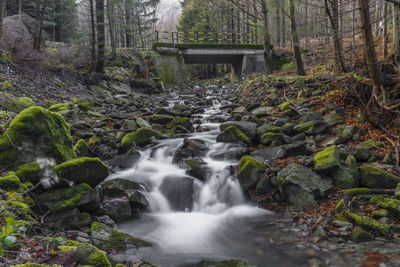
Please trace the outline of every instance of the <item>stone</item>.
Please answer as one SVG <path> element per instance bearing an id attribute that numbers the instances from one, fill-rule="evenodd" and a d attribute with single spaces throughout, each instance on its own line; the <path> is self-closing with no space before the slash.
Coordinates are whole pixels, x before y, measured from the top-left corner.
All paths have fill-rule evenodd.
<path id="1" fill-rule="evenodd" d="M 364 165 L 360 167 L 360 173 L 361 185 L 367 187 L 367 188 L 386 189 L 392 189 L 396 188 L 397 184 L 400 183 L 400 177 L 393 175 L 374 166 L 369 164 L 364 164 Z"/>
<path id="2" fill-rule="evenodd" d="M 139 128 L 139 129 L 133 132 L 126 134 L 121 141 L 121 148 L 126 151 L 127 151 L 131 148 L 133 144 L 135 144 L 140 147 L 143 147 L 152 143 L 152 137 L 153 137 L 158 140 L 162 139 L 163 138 L 161 134 L 157 131 L 149 128 Z"/>
<path id="3" fill-rule="evenodd" d="M 270 161 L 279 158 L 279 156 L 278 151 L 282 148 L 280 147 L 270 147 L 266 149 L 257 150 L 250 153 L 250 156 L 254 158 L 259 161 Z M 286 154 L 286 151 L 285 152 Z"/>
<path id="4" fill-rule="evenodd" d="M 101 184 L 102 190 L 102 192 L 104 196 L 109 198 L 120 197 L 128 196 L 126 192 L 126 191 L 131 190 L 136 190 L 141 189 L 140 185 L 132 181 L 126 179 L 118 178 L 117 178 L 105 181 Z"/>
<path id="5" fill-rule="evenodd" d="M 10 93 L 4 92 L 0 92 L 0 106 L 8 110 L 13 112 L 18 113 L 26 109 L 35 105 L 35 103 L 30 98 L 26 97 L 17 97 Z"/>
<path id="6" fill-rule="evenodd" d="M 132 214 L 138 213 L 143 210 L 147 208 L 149 205 L 149 203 L 146 197 L 138 190 L 128 190 L 124 192 L 127 194 L 131 208 Z"/>
<path id="7" fill-rule="evenodd" d="M 372 240 L 372 238 L 371 234 L 359 227 L 355 227 L 357 228 L 354 228 L 351 235 L 351 239 L 356 242 L 363 242 Z"/>
<path id="8" fill-rule="evenodd" d="M 247 113 L 247 109 L 245 107 L 241 106 L 239 107 L 237 107 L 233 109 L 232 114 L 245 114 Z"/>
<path id="9" fill-rule="evenodd" d="M 100 266 L 106 267 L 110 267 L 112 266 L 108 259 L 107 258 L 104 252 L 91 245 L 82 245 L 76 248 L 76 253 L 78 260 L 81 265 Z"/>
<path id="10" fill-rule="evenodd" d="M 189 118 L 183 117 L 174 117 L 168 126 L 168 128 L 172 129 L 176 129 L 179 126 L 184 128 L 190 132 L 194 131 L 193 125 L 190 120 Z"/>
<path id="11" fill-rule="evenodd" d="M 192 176 L 202 181 L 206 181 L 208 175 L 211 171 L 208 167 L 206 163 L 200 158 L 191 158 L 183 160 L 183 167 L 187 170 L 187 174 Z"/>
<path id="12" fill-rule="evenodd" d="M 358 179 L 356 178 L 356 174 L 353 169 L 342 166 L 338 166 L 340 167 L 334 173 L 332 176 L 334 183 L 336 186 L 340 186 L 346 188 L 352 188 L 357 186 L 358 184 Z"/>
<path id="13" fill-rule="evenodd" d="M 279 191 L 281 196 L 289 201 L 293 205 L 304 208 L 309 209 L 315 208 L 317 205 L 316 199 L 325 197 L 332 188 L 332 183 L 329 179 L 325 179 L 307 168 L 297 164 L 292 164 L 281 170 L 277 176 L 277 180 Z"/>
<path id="14" fill-rule="evenodd" d="M 126 119 L 122 123 L 122 128 L 127 131 L 135 131 L 139 128 L 138 127 L 135 121 Z"/>
<path id="15" fill-rule="evenodd" d="M 371 155 L 370 151 L 368 149 L 360 148 L 358 150 L 357 148 L 355 155 L 354 155 L 357 160 L 357 161 L 362 162 L 367 162 Z"/>
<path id="16" fill-rule="evenodd" d="M 160 186 L 159 190 L 165 197 L 168 201 L 172 209 L 178 211 L 186 211 L 192 209 L 193 201 L 193 191 L 194 179 L 189 177 L 166 177 Z"/>
<path id="17" fill-rule="evenodd" d="M 325 147 L 329 147 L 335 145 L 339 145 L 344 143 L 348 140 L 342 136 L 333 136 L 326 140 L 321 143 L 322 146 Z"/>
<path id="18" fill-rule="evenodd" d="M 118 155 L 111 159 L 105 162 L 112 170 L 122 170 L 126 169 L 131 168 L 137 163 L 141 156 L 139 152 L 137 151 L 133 151 L 128 154 L 122 155 Z"/>
<path id="19" fill-rule="evenodd" d="M 38 199 L 38 203 L 42 210 L 48 210 L 54 213 L 63 211 L 70 210 L 77 208 L 81 211 L 88 212 L 92 211 L 98 208 L 100 200 L 97 192 L 91 187 L 87 184 L 83 183 L 78 185 L 67 188 L 55 189 L 49 190 L 39 195 Z"/>
<path id="20" fill-rule="evenodd" d="M 225 130 L 227 128 L 231 126 L 234 126 L 242 132 L 249 138 L 252 140 L 254 140 L 256 136 L 256 134 L 257 124 L 253 122 L 232 121 L 231 121 L 227 121 L 229 122 L 222 123 L 220 126 L 220 128 L 221 132 Z"/>
<path id="21" fill-rule="evenodd" d="M 294 126 L 293 130 L 299 133 L 303 132 L 309 135 L 315 135 L 326 132 L 329 128 L 329 127 L 328 123 L 321 121 L 307 121 L 309 122 L 304 122 L 300 123 L 295 126 Z"/>
<path id="22" fill-rule="evenodd" d="M 103 207 L 105 210 L 108 216 L 116 222 L 120 222 L 130 218 L 132 215 L 130 204 L 128 199 L 124 198 L 114 198 L 112 199 L 108 199 L 103 202 Z"/>
<path id="23" fill-rule="evenodd" d="M 47 110 L 40 107 L 35 106 L 24 110 L 12 120 L 6 132 L 0 139 L 0 165 L 4 168 L 14 168 L 25 163 L 35 162 L 37 158 L 53 158 L 59 163 L 76 158 L 76 154 L 73 150 L 73 144 L 69 126 L 61 115 Z"/>
<path id="24" fill-rule="evenodd" d="M 284 135 L 282 133 L 278 133 L 268 132 L 261 136 L 260 140 L 263 145 L 269 145 L 273 142 L 278 140 L 279 141 L 284 142 Z"/>
<path id="25" fill-rule="evenodd" d="M 201 157 L 205 155 L 208 149 L 203 140 L 195 139 L 184 138 L 183 143 L 175 152 L 173 159 L 173 162 L 176 163 L 180 162 L 183 159 L 194 158 Z"/>
<path id="26" fill-rule="evenodd" d="M 241 131 L 235 126 L 234 127 L 233 125 L 226 128 L 218 135 L 216 140 L 217 142 L 232 143 L 237 143 L 247 145 L 251 145 L 251 140 Z"/>
<path id="27" fill-rule="evenodd" d="M 339 167 L 340 163 L 340 158 L 339 151 L 336 146 L 331 146 L 318 153 L 314 156 L 315 164 L 315 168 L 314 168 L 316 172 L 326 173 L 334 171 Z"/>
<path id="28" fill-rule="evenodd" d="M 295 142 L 285 145 L 280 146 L 279 150 L 277 153 L 279 154 L 281 158 L 284 157 L 289 157 L 302 156 L 302 155 L 306 156 L 310 156 L 312 153 L 312 151 L 308 148 L 304 142 L 299 141 L 295 141 Z"/>
<path id="29" fill-rule="evenodd" d="M 251 114 L 257 117 L 261 117 L 270 115 L 274 112 L 273 107 L 260 107 L 258 108 L 257 108 L 251 112 Z"/>
<path id="30" fill-rule="evenodd" d="M 0 177 L 0 189 L 2 189 L 8 191 L 15 191 L 19 189 L 20 187 L 20 180 L 15 174 L 15 172 L 8 172 L 7 175 Z"/>
<path id="31" fill-rule="evenodd" d="M 257 195 L 261 195 L 270 193 L 271 189 L 275 188 L 274 187 L 272 184 L 271 179 L 270 177 L 264 177 L 258 181 L 256 185 L 256 189 Z"/>
<path id="32" fill-rule="evenodd" d="M 361 143 L 356 146 L 356 149 L 365 149 L 371 151 L 380 148 L 384 147 L 383 146 L 381 143 L 377 142 L 372 139 L 370 139 Z"/>
<path id="33" fill-rule="evenodd" d="M 149 122 L 145 120 L 141 117 L 138 117 L 136 120 L 136 124 L 141 128 L 151 128 L 151 126 Z"/>
<path id="34" fill-rule="evenodd" d="M 173 119 L 174 117 L 170 115 L 165 115 L 155 114 L 150 117 L 150 121 L 153 123 L 161 124 L 162 125 L 166 125 L 170 123 Z"/>
<path id="35" fill-rule="evenodd" d="M 242 187 L 242 189 L 246 191 L 254 187 L 257 183 L 259 179 L 259 176 L 264 172 L 265 168 L 264 164 L 262 162 L 258 161 L 250 156 L 243 156 L 240 161 L 237 176 L 237 178 Z"/>
<path id="36" fill-rule="evenodd" d="M 289 102 L 285 102 L 281 103 L 278 107 L 279 110 L 281 111 L 285 111 L 289 109 L 290 109 L 291 103 Z"/>
<path id="37" fill-rule="evenodd" d="M 380 210 L 373 211 L 372 213 L 372 217 L 375 219 L 379 219 L 385 217 L 390 217 L 390 214 L 388 210 L 384 209 L 380 209 Z"/>
<path id="38" fill-rule="evenodd" d="M 85 140 L 81 139 L 80 139 L 73 148 L 74 151 L 78 157 L 87 157 L 89 153 L 90 148 L 89 147 Z"/>
<path id="39" fill-rule="evenodd" d="M 279 133 L 281 132 L 281 128 L 280 127 L 268 124 L 265 124 L 260 127 L 259 127 L 257 131 L 257 135 L 260 137 L 266 133 L 270 133 L 268 132 L 275 133 Z"/>
<path id="40" fill-rule="evenodd" d="M 39 183 L 42 176 L 42 170 L 39 164 L 35 161 L 36 162 L 29 163 L 19 166 L 16 172 L 16 175 L 24 182 L 32 182 L 30 183 L 35 184 Z"/>
<path id="41" fill-rule="evenodd" d="M 54 167 L 54 171 L 62 178 L 73 182 L 76 184 L 82 183 L 86 183 L 93 187 L 95 187 L 102 182 L 108 177 L 109 173 L 109 167 L 104 164 L 99 158 L 91 158 L 85 157 L 68 161 Z"/>
<path id="42" fill-rule="evenodd" d="M 328 122 L 329 127 L 333 127 L 339 124 L 345 123 L 344 122 L 344 120 L 342 116 L 338 114 L 334 113 L 331 113 L 324 117 L 324 120 L 327 124 Z"/>
<path id="43" fill-rule="evenodd" d="M 320 112 L 302 112 L 300 115 L 300 119 L 305 122 L 310 121 L 316 121 L 321 120 L 322 116 L 322 113 Z"/>

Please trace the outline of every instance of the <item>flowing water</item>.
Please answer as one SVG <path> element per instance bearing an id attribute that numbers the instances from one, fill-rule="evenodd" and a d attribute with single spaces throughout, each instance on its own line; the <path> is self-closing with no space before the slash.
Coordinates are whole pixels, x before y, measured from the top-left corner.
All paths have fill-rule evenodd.
<path id="1" fill-rule="evenodd" d="M 214 99 L 211 106 L 202 114 L 198 114 L 204 131 L 188 135 L 189 139 L 202 139 L 208 147 L 208 152 L 203 158 L 208 167 L 207 178 L 203 182 L 187 175 L 185 170 L 173 162 L 173 156 L 175 152 L 183 142 L 183 138 L 163 140 L 157 145 L 140 152 L 141 156 L 138 162 L 132 168 L 113 174 L 110 178 L 125 178 L 144 185 L 144 193 L 149 202 L 150 209 L 138 218 L 120 225 L 120 230 L 142 239 L 152 242 L 154 246 L 139 250 L 137 257 L 146 259 L 160 266 L 187 266 L 205 259 L 217 261 L 221 260 L 244 259 L 260 266 L 293 266 L 295 260 L 283 256 L 282 252 L 260 237 L 260 230 L 274 216 L 272 212 L 258 208 L 252 204 L 248 203 L 237 180 L 231 169 L 238 163 L 238 159 L 230 158 L 228 152 L 232 149 L 232 145 L 223 143 L 216 143 L 216 137 L 219 132 L 219 124 L 210 122 L 216 116 L 225 116 L 220 108 L 222 103 Z M 169 104 L 173 105 L 177 101 L 178 97 Z"/>

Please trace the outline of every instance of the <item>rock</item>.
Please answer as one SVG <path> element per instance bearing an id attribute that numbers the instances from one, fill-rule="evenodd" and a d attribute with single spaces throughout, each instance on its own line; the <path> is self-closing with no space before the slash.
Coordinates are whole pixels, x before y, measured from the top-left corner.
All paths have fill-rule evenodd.
<path id="1" fill-rule="evenodd" d="M 278 151 L 279 151 L 281 147 L 268 147 L 270 148 L 259 150 L 257 150 L 250 153 L 250 157 L 251 156 L 257 160 L 260 161 L 270 161 L 279 158 L 279 156 Z"/>
<path id="2" fill-rule="evenodd" d="M 98 193 L 91 187 L 87 184 L 83 183 L 69 188 L 54 189 L 47 191 L 39 195 L 38 199 L 38 203 L 42 210 L 48 210 L 52 212 L 59 212 L 79 208 L 80 211 L 87 212 L 93 211 L 99 207 L 99 203 L 100 201 Z"/>
<path id="3" fill-rule="evenodd" d="M 217 137 L 217 142 L 232 143 L 239 143 L 247 145 L 251 145 L 251 140 L 241 131 L 235 126 L 232 125 L 224 129 Z"/>
<path id="4" fill-rule="evenodd" d="M 232 114 L 245 114 L 247 113 L 247 109 L 245 107 L 241 106 L 239 107 L 237 107 L 233 109 Z"/>
<path id="5" fill-rule="evenodd" d="M 189 118 L 183 117 L 174 117 L 168 126 L 168 128 L 175 129 L 179 126 L 184 128 L 190 132 L 194 131 L 193 125 L 191 122 Z"/>
<path id="6" fill-rule="evenodd" d="M 327 147 L 335 145 L 339 145 L 344 143 L 348 140 L 342 136 L 334 136 L 322 142 L 321 144 L 323 147 Z"/>
<path id="7" fill-rule="evenodd" d="M 318 225 L 315 231 L 315 234 L 318 238 L 323 239 L 327 238 L 327 235 L 321 225 Z"/>
<path id="8" fill-rule="evenodd" d="M 280 195 L 286 199 L 292 204 L 296 206 L 308 209 L 316 208 L 317 204 L 316 198 L 320 198 L 325 197 L 332 188 L 333 188 L 330 180 L 321 178 L 319 175 L 307 168 L 297 164 L 292 164 L 281 170 L 278 174 L 277 179 Z"/>
<path id="9" fill-rule="evenodd" d="M 203 140 L 184 138 L 183 145 L 178 148 L 175 153 L 173 158 L 173 162 L 176 163 L 184 159 L 201 157 L 205 155 L 208 149 Z"/>
<path id="10" fill-rule="evenodd" d="M 225 130 L 227 128 L 231 126 L 234 126 L 242 132 L 248 137 L 252 140 L 255 140 L 256 134 L 257 124 L 253 122 L 232 121 L 231 121 L 220 124 L 220 128 L 221 132 Z"/>
<path id="11" fill-rule="evenodd" d="M 19 166 L 16 172 L 16 175 L 24 182 L 31 182 L 32 184 L 36 184 L 40 182 L 40 178 L 42 177 L 42 171 L 40 165 L 36 162 L 31 162 L 33 163 L 29 163 Z"/>
<path id="12" fill-rule="evenodd" d="M 98 217 L 97 216 L 96 221 L 97 221 L 103 224 L 104 224 L 109 227 L 114 229 L 117 228 L 117 224 L 107 215 L 103 215 Z"/>
<path id="13" fill-rule="evenodd" d="M 385 217 L 390 217 L 390 214 L 388 210 L 384 209 L 380 209 L 380 210 L 373 211 L 372 214 L 372 218 L 377 219 L 379 219 Z"/>
<path id="14" fill-rule="evenodd" d="M 5 176 L 0 177 L 0 189 L 2 189 L 8 191 L 15 191 L 19 189 L 20 187 L 20 180 L 15 174 L 15 172 L 10 172 Z"/>
<path id="15" fill-rule="evenodd" d="M 193 185 L 194 179 L 187 177 L 166 177 L 161 185 L 159 189 L 162 194 L 166 197 L 170 204 L 172 209 L 178 211 L 184 211 L 191 210 L 193 202 Z"/>
<path id="16" fill-rule="evenodd" d="M 239 160 L 245 153 L 246 155 L 246 148 L 243 146 L 237 145 L 233 145 L 229 144 L 230 146 L 229 150 L 227 151 L 215 151 L 209 155 L 212 158 L 218 160 Z"/>
<path id="17" fill-rule="evenodd" d="M 129 154 L 121 155 L 119 155 L 110 160 L 109 160 L 106 162 L 109 167 L 113 170 L 119 169 L 118 170 L 131 168 L 137 163 L 141 156 L 139 152 L 138 151 L 134 151 Z"/>
<path id="18" fill-rule="evenodd" d="M 353 224 L 347 221 L 339 220 L 333 220 L 332 223 L 334 226 L 341 227 L 342 229 L 342 227 L 350 229 L 353 228 Z"/>
<path id="19" fill-rule="evenodd" d="M 138 117 L 136 120 L 136 124 L 141 128 L 151 128 L 151 127 L 150 123 L 143 119 L 144 118 Z"/>
<path id="20" fill-rule="evenodd" d="M 289 109 L 290 109 L 291 103 L 289 102 L 285 102 L 281 103 L 278 107 L 279 110 L 281 111 L 285 111 Z"/>
<path id="21" fill-rule="evenodd" d="M 345 123 L 343 117 L 338 114 L 334 113 L 332 113 L 325 116 L 324 120 L 327 124 L 328 122 L 329 127 L 333 127 L 339 124 Z"/>
<path id="22" fill-rule="evenodd" d="M 271 144 L 271 143 L 275 141 L 279 141 L 284 142 L 284 135 L 281 133 L 277 133 L 269 132 L 262 135 L 260 139 L 262 144 L 267 146 Z"/>
<path id="23" fill-rule="evenodd" d="M 300 115 L 300 119 L 305 122 L 310 121 L 316 121 L 321 120 L 322 116 L 322 113 L 320 112 L 302 112 Z"/>
<path id="24" fill-rule="evenodd" d="M 102 188 L 103 195 L 109 198 L 120 197 L 128 196 L 126 193 L 127 190 L 136 190 L 141 189 L 140 185 L 132 181 L 125 179 L 120 178 L 116 178 L 114 179 L 108 180 L 104 182 L 101 184 Z"/>
<path id="25" fill-rule="evenodd" d="M 131 207 L 132 214 L 138 213 L 142 210 L 146 209 L 149 205 L 149 203 L 146 197 L 138 190 L 127 190 L 125 193 L 128 195 L 129 203 Z"/>
<path id="26" fill-rule="evenodd" d="M 364 165 L 360 167 L 360 171 L 361 185 L 369 188 L 384 189 L 392 189 L 396 188 L 397 184 L 400 183 L 400 177 L 393 175 L 378 168 L 372 165 L 368 164 L 364 164 Z"/>
<path id="27" fill-rule="evenodd" d="M 114 220 L 116 222 L 120 222 L 130 218 L 132 215 L 130 204 L 128 199 L 124 198 L 115 198 L 113 199 L 108 199 L 103 202 L 103 206 L 110 218 Z"/>
<path id="28" fill-rule="evenodd" d="M 200 158 L 191 158 L 183 160 L 183 168 L 187 169 L 187 174 L 188 174 L 202 181 L 206 181 L 207 177 L 211 170 L 210 170 L 205 162 Z"/>
<path id="29" fill-rule="evenodd" d="M 135 121 L 126 119 L 122 123 L 122 128 L 127 131 L 135 131 L 139 128 L 138 127 Z"/>
<path id="30" fill-rule="evenodd" d="M 271 189 L 275 188 L 274 187 L 272 184 L 271 179 L 270 177 L 263 177 L 262 179 L 257 182 L 256 187 L 256 191 L 258 195 L 261 195 L 270 193 Z"/>
<path id="31" fill-rule="evenodd" d="M 351 125 L 344 125 L 341 129 L 343 137 L 347 139 L 351 139 L 358 131 L 359 130 L 357 126 Z"/>
<path id="32" fill-rule="evenodd" d="M 109 267 L 113 266 L 111 264 L 107 258 L 104 252 L 91 245 L 82 245 L 76 248 L 76 252 L 78 259 L 78 260 L 81 265 L 100 266 L 105 267 Z"/>
<path id="33" fill-rule="evenodd" d="M 156 138 L 157 140 L 162 139 L 162 135 L 159 132 L 149 128 L 139 128 L 137 131 L 126 134 L 123 138 L 121 142 L 121 148 L 126 151 L 127 151 L 131 148 L 133 144 L 135 144 L 140 147 L 143 147 L 152 143 L 152 137 Z"/>
<path id="34" fill-rule="evenodd" d="M 161 124 L 162 125 L 166 125 L 170 123 L 173 119 L 174 117 L 170 115 L 164 115 L 156 114 L 151 116 L 150 121 L 153 123 Z"/>
<path id="35" fill-rule="evenodd" d="M 17 97 L 10 93 L 4 92 L 0 92 L 0 106 L 8 110 L 13 112 L 18 113 L 22 111 L 27 108 L 34 106 L 36 104 L 30 98 L 26 97 Z"/>
<path id="36" fill-rule="evenodd" d="M 381 196 L 377 196 L 379 197 L 374 197 L 369 200 L 369 203 L 378 206 L 379 208 L 383 208 L 388 210 L 392 216 L 390 217 L 399 218 L 400 218 L 400 201 L 395 199 L 385 198 Z"/>
<path id="37" fill-rule="evenodd" d="M 331 146 L 322 151 L 318 153 L 314 156 L 315 164 L 315 168 L 314 168 L 316 172 L 326 173 L 334 171 L 339 167 L 340 163 L 340 158 L 339 151 L 336 146 Z"/>
<path id="38" fill-rule="evenodd" d="M 381 143 L 377 142 L 372 139 L 370 139 L 361 143 L 356 146 L 356 149 L 365 149 L 371 151 L 380 148 L 384 147 L 383 146 Z"/>
<path id="39" fill-rule="evenodd" d="M 270 115 L 274 112 L 273 107 L 260 107 L 258 108 L 257 108 L 251 112 L 251 114 L 257 117 L 261 117 Z"/>
<path id="40" fill-rule="evenodd" d="M 337 169 L 337 170 L 333 175 L 332 177 L 335 185 L 347 188 L 351 188 L 359 186 L 358 185 L 357 173 L 355 173 L 353 169 L 341 166 Z"/>
<path id="41" fill-rule="evenodd" d="M 85 140 L 81 139 L 80 139 L 73 148 L 74 151 L 78 157 L 87 157 L 89 153 L 89 147 Z"/>
<path id="42" fill-rule="evenodd" d="M 265 168 L 263 163 L 259 161 L 258 161 L 250 156 L 243 156 L 240 161 L 238 171 L 237 178 L 241 185 L 243 190 L 247 191 L 248 190 L 254 187 L 257 183 L 259 179 L 259 176 L 264 172 Z"/>
<path id="43" fill-rule="evenodd" d="M 358 150 L 357 148 L 355 155 L 354 155 L 356 159 L 360 162 L 367 162 L 371 155 L 370 151 L 366 149 L 360 148 Z"/>
<path id="44" fill-rule="evenodd" d="M 290 144 L 284 145 L 279 147 L 279 149 L 277 152 L 280 157 L 292 157 L 304 155 L 304 156 L 308 156 L 312 154 L 312 151 L 308 148 L 304 142 L 299 142 L 297 141 Z"/>
<path id="45" fill-rule="evenodd" d="M 257 131 L 257 135 L 260 137 L 266 133 L 270 133 L 268 132 L 275 133 L 279 133 L 281 132 L 281 128 L 280 127 L 268 124 L 265 124 L 260 127 L 259 127 Z"/>
<path id="46" fill-rule="evenodd" d="M 323 133 L 329 129 L 329 127 L 328 123 L 321 121 L 309 121 L 307 122 L 303 122 L 295 126 L 294 126 L 293 130 L 299 133 L 303 132 L 310 135 L 316 135 L 322 133 Z"/>
<path id="47" fill-rule="evenodd" d="M 352 232 L 351 239 L 356 242 L 363 242 L 372 240 L 372 238 L 371 234 L 364 230 L 358 227 L 355 227 Z"/>
<path id="48" fill-rule="evenodd" d="M 34 162 L 38 158 L 53 158 L 59 163 L 76 158 L 76 154 L 73 150 L 73 145 L 69 126 L 61 115 L 49 111 L 40 107 L 35 106 L 22 111 L 19 115 L 13 119 L 4 135 L 0 139 L 0 165 L 4 168 L 11 168 L 26 163 Z"/>
<path id="49" fill-rule="evenodd" d="M 290 123 L 285 123 L 281 128 L 282 132 L 290 136 L 293 136 L 297 134 L 298 132 L 294 130 L 295 125 L 294 124 L 289 122 Z"/>
<path id="50" fill-rule="evenodd" d="M 60 104 L 55 104 L 49 107 L 49 110 L 53 112 L 60 112 L 65 110 L 69 110 L 70 108 L 70 103 L 58 103 Z"/>
<path id="51" fill-rule="evenodd" d="M 99 158 L 89 158 L 88 157 L 71 160 L 54 167 L 54 171 L 62 178 L 73 182 L 76 184 L 82 183 L 86 183 L 93 187 L 95 187 L 102 182 L 108 177 L 109 173 L 109 167 L 104 164 Z"/>

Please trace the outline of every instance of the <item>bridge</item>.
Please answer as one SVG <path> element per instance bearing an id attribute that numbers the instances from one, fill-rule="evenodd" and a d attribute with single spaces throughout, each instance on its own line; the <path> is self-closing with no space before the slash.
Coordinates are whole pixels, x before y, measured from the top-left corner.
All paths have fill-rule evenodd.
<path id="1" fill-rule="evenodd" d="M 257 72 L 265 72 L 264 55 L 264 50 L 263 45 L 258 43 L 257 35 L 253 34 L 228 33 L 198 32 L 190 32 L 186 33 L 180 32 L 174 32 L 156 31 L 156 41 L 153 45 L 153 49 L 161 55 L 173 55 L 182 57 L 185 64 L 231 64 L 232 68 L 231 81 L 239 81 L 242 75 Z"/>

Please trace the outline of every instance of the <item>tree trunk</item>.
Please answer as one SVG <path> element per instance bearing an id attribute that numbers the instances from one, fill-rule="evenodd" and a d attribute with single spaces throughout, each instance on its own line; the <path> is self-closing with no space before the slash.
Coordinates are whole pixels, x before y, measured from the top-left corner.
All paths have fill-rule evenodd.
<path id="1" fill-rule="evenodd" d="M 3 14 L 4 0 L 0 0 L 0 41 L 2 37 L 2 32 L 3 18 Z"/>
<path id="2" fill-rule="evenodd" d="M 96 0 L 96 8 L 97 30 L 97 48 L 98 52 L 97 57 L 96 72 L 100 73 L 104 73 L 105 47 L 105 33 L 104 12 L 104 0 Z"/>
<path id="3" fill-rule="evenodd" d="M 337 66 L 341 65 L 340 66 L 343 72 L 346 72 L 346 68 L 344 62 L 343 56 L 341 39 L 339 29 L 339 17 L 338 0 L 330 0 L 328 4 L 328 0 L 325 0 L 325 4 L 326 12 L 327 14 L 332 27 L 333 32 L 334 46 L 335 62 Z M 330 2 L 330 7 L 329 5 Z"/>
<path id="4" fill-rule="evenodd" d="M 384 21 L 383 26 L 383 36 L 384 34 L 383 43 L 383 55 L 385 60 L 387 59 L 388 55 L 388 17 L 389 11 L 388 13 L 389 5 L 388 3 L 384 3 L 384 7 L 383 20 Z"/>
<path id="5" fill-rule="evenodd" d="M 364 45 L 366 61 L 370 77 L 374 80 L 374 91 L 376 92 L 377 88 L 381 87 L 382 81 L 382 76 L 377 64 L 377 60 L 374 42 L 372 32 L 370 16 L 369 4 L 369 0 L 358 0 L 360 9 L 360 17 L 362 33 L 364 41 Z"/>
<path id="6" fill-rule="evenodd" d="M 268 26 L 268 11 L 266 3 L 267 0 L 262 0 L 261 3 L 262 10 L 263 16 L 263 27 L 264 47 L 264 58 L 266 70 L 267 74 L 272 74 L 272 64 L 271 47 L 269 31 Z"/>
<path id="7" fill-rule="evenodd" d="M 276 43 L 279 48 L 281 45 L 281 30 L 280 32 L 281 24 L 280 9 L 278 5 L 276 5 Z"/>
<path id="8" fill-rule="evenodd" d="M 94 70 L 96 63 L 96 31 L 95 17 L 94 4 L 94 0 L 90 0 L 90 13 L 91 19 L 90 17 L 91 31 L 91 70 Z"/>
<path id="9" fill-rule="evenodd" d="M 290 0 L 289 5 L 290 3 L 290 16 L 289 14 L 291 24 L 291 28 L 292 42 L 293 52 L 295 59 L 297 74 L 301 76 L 305 76 L 306 75 L 301 55 L 299 44 L 298 34 L 297 29 L 295 13 L 295 7 L 294 0 Z"/>
<path id="10" fill-rule="evenodd" d="M 125 27 L 126 43 L 126 47 L 131 47 L 131 11 L 129 3 L 129 0 L 125 0 L 125 20 L 126 18 Z"/>
<path id="11" fill-rule="evenodd" d="M 394 5 L 393 8 L 393 37 L 395 49 L 394 54 L 395 58 L 395 62 L 399 62 L 400 60 L 400 6 L 396 5 Z"/>
<path id="12" fill-rule="evenodd" d="M 114 3 L 112 3 L 112 0 L 107 0 L 107 14 L 109 26 L 110 41 L 112 49 L 112 58 L 115 58 L 117 55 L 117 50 L 115 34 L 115 30 L 114 13 Z"/>
<path id="13" fill-rule="evenodd" d="M 286 47 L 286 18 L 282 10 L 281 15 L 281 41 L 282 47 Z M 285 0 L 283 4 L 282 9 L 286 8 L 285 7 L 285 1 L 287 0 Z"/>

